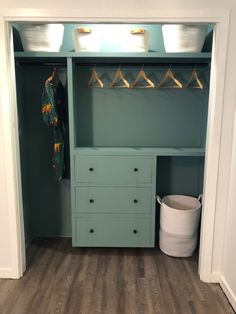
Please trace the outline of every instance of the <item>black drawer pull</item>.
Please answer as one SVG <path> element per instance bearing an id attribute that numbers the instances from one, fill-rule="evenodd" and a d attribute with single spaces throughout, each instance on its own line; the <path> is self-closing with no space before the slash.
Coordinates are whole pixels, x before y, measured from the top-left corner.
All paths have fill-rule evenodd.
<path id="1" fill-rule="evenodd" d="M 94 199 L 90 199 L 89 201 L 90 203 L 94 203 Z"/>
<path id="2" fill-rule="evenodd" d="M 92 168 L 89 168 L 90 173 L 91 172 L 94 171 L 94 168 L 90 167 Z"/>
<path id="3" fill-rule="evenodd" d="M 134 171 L 137 172 L 138 172 L 138 168 L 134 168 Z"/>
<path id="4" fill-rule="evenodd" d="M 93 233 L 95 232 L 94 229 L 89 229 L 91 230 L 88 232 Z"/>
<path id="5" fill-rule="evenodd" d="M 138 232 L 135 228 L 133 231 L 134 234 L 137 234 Z"/>
<path id="6" fill-rule="evenodd" d="M 138 200 L 136 199 L 134 199 L 134 203 L 138 203 Z"/>

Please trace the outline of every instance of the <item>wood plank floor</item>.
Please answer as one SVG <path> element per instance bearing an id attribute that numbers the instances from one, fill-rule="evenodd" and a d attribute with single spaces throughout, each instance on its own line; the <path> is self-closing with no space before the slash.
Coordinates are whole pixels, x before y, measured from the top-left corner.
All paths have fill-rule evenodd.
<path id="1" fill-rule="evenodd" d="M 70 239 L 35 239 L 27 250 L 27 270 L 23 278 L 16 280 L 0 280 L 0 314 L 54 314 L 58 313 L 93 314 L 150 314 L 154 313 L 167 314 L 175 313 L 180 314 L 225 314 L 234 312 L 218 284 L 207 284 L 200 281 L 197 271 L 197 256 L 179 259 L 166 256 L 157 249 L 72 248 Z"/>

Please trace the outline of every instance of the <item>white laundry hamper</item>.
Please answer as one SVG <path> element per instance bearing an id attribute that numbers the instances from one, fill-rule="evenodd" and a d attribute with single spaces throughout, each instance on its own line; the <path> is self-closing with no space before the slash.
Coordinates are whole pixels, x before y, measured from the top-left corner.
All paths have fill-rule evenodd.
<path id="1" fill-rule="evenodd" d="M 168 195 L 161 199 L 158 195 L 157 200 L 160 205 L 160 222 L 159 241 L 160 249 L 166 254 L 171 256 L 180 257 L 187 257 L 192 255 L 196 247 L 198 239 L 198 231 L 200 218 L 201 208 L 201 195 L 197 198 L 189 196 L 181 195 Z"/>

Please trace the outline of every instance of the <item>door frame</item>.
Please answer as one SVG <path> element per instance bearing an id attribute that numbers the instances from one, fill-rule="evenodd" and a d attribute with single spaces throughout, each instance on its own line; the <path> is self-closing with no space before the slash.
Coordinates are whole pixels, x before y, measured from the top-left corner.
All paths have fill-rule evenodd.
<path id="1" fill-rule="evenodd" d="M 6 277 L 15 278 L 20 278 L 26 269 L 25 254 L 23 212 L 19 144 L 15 80 L 13 41 L 10 23 L 19 21 L 85 23 L 96 23 L 100 22 L 109 23 L 209 23 L 215 24 L 212 54 L 207 133 L 206 146 L 203 200 L 200 249 L 199 256 L 199 272 L 201 280 L 208 282 L 219 282 L 220 266 L 215 263 L 213 259 L 221 260 L 223 245 L 217 251 L 216 255 L 214 251 L 214 244 L 224 231 L 224 221 L 217 225 L 218 231 L 215 230 L 215 223 L 217 203 L 217 194 L 222 124 L 222 119 L 224 104 L 224 88 L 229 26 L 229 10 L 150 10 L 140 15 L 140 10 L 131 9 L 113 12 L 109 10 L 96 12 L 97 16 L 93 16 L 90 10 L 40 10 L 19 9 L 15 10 L 3 10 L 0 14 L 0 63 L 1 67 L 0 76 L 0 121 L 3 125 L 3 144 L 4 164 L 6 180 L 8 210 L 10 225 L 10 247 L 12 262 L 11 267 L 8 271 Z M 0 278 L 5 276 L 0 270 Z"/>

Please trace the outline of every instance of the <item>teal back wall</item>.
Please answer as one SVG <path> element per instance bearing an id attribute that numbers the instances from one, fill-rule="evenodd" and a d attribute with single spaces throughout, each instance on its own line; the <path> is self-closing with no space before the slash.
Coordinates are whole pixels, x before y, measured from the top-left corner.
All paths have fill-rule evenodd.
<path id="1" fill-rule="evenodd" d="M 197 196 L 203 193 L 204 162 L 204 157 L 157 157 L 157 169 L 156 190 L 157 194 L 162 197 L 166 195 L 176 194 L 180 194 Z"/>
<path id="2" fill-rule="evenodd" d="M 75 100 L 74 104 L 75 110 L 75 140 L 77 146 L 139 146 L 143 147 L 147 146 L 154 147 L 158 146 L 171 147 L 201 147 L 205 146 L 205 137 L 207 122 L 208 98 L 209 70 L 208 66 L 198 68 L 199 75 L 206 86 L 204 90 L 194 89 L 112 89 L 108 87 L 115 75 L 118 65 L 114 66 L 110 65 L 104 66 L 97 65 L 96 70 L 106 87 L 102 89 L 96 88 L 88 88 L 88 83 L 90 76 L 92 65 L 88 66 L 81 65 L 75 67 L 75 81 L 74 85 L 75 95 Z M 147 65 L 144 68 L 148 77 L 156 83 L 159 82 L 167 70 L 169 65 L 163 66 L 151 66 Z M 172 68 L 177 78 L 184 84 L 188 81 L 194 66 L 174 66 L 173 64 Z M 141 65 L 133 66 L 121 65 L 124 75 L 129 82 L 133 82 L 138 72 L 141 68 Z"/>
<path id="3" fill-rule="evenodd" d="M 51 165 L 52 139 L 51 141 L 52 133 L 42 122 L 41 109 L 41 99 L 43 84 L 46 79 L 50 76 L 52 70 L 51 67 L 35 66 L 28 66 L 19 66 L 16 68 L 17 80 L 18 110 L 19 114 L 21 164 L 24 206 L 24 216 L 26 235 L 26 239 L 36 236 L 71 236 L 70 205 L 70 182 L 68 178 L 60 182 L 56 182 Z"/>

